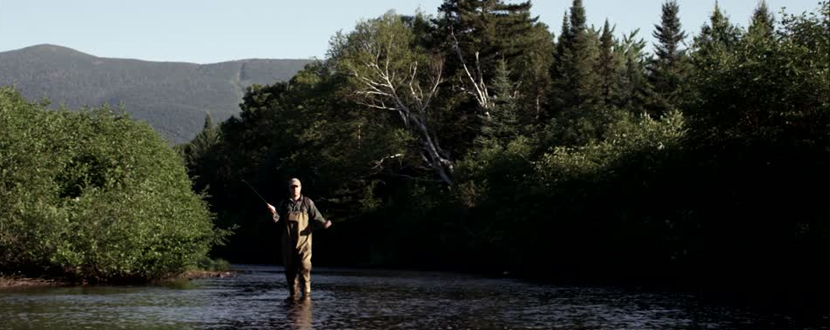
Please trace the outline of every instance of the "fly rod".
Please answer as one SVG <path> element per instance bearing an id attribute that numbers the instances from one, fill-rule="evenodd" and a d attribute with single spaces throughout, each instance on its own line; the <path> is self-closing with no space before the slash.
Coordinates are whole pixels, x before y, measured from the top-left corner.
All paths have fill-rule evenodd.
<path id="1" fill-rule="evenodd" d="M 241 181 L 247 185 L 263 202 L 270 205 L 267 200 L 258 193 L 246 180 L 242 179 Z"/>

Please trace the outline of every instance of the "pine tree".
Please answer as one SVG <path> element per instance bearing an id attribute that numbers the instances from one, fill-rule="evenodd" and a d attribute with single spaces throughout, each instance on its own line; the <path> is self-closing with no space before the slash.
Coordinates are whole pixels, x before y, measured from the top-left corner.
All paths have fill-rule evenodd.
<path id="1" fill-rule="evenodd" d="M 498 61 L 495 76 L 492 83 L 494 93 L 495 105 L 489 115 L 483 118 L 484 122 L 482 126 L 482 138 L 489 143 L 496 143 L 503 146 L 518 135 L 518 131 L 517 100 L 515 96 L 516 87 L 510 78 L 510 72 L 505 61 Z"/>
<path id="2" fill-rule="evenodd" d="M 645 112 L 647 102 L 654 98 L 653 93 L 653 89 L 647 79 L 646 74 L 646 67 L 647 59 L 643 50 L 646 46 L 645 41 L 641 38 L 636 40 L 639 29 L 624 37 L 620 45 L 620 55 L 623 59 L 623 64 L 622 73 L 619 77 L 620 97 L 620 107 L 632 113 L 641 114 Z"/>
<path id="3" fill-rule="evenodd" d="M 699 60 L 711 59 L 718 53 L 727 52 L 733 49 L 740 37 L 740 33 L 739 29 L 730 23 L 728 18 L 724 15 L 716 1 L 716 3 L 708 24 L 703 26 L 699 35 L 694 38 L 694 44 L 696 63 L 701 64 Z"/>
<path id="4" fill-rule="evenodd" d="M 601 33 L 597 73 L 599 73 L 601 90 L 600 98 L 600 102 L 606 109 L 616 104 L 617 95 L 615 95 L 617 90 L 616 83 L 617 82 L 616 75 L 619 68 L 618 59 L 614 52 L 613 28 L 611 28 L 607 19 L 606 19 Z"/>
<path id="5" fill-rule="evenodd" d="M 556 48 L 557 54 L 557 60 L 561 62 L 561 56 L 563 55 L 566 48 L 570 48 L 569 40 L 571 32 L 570 20 L 567 10 L 563 16 L 562 26 L 559 38 L 557 44 Z"/>
<path id="6" fill-rule="evenodd" d="M 550 67 L 553 62 L 553 55 L 554 51 L 553 36 L 548 30 L 546 25 L 540 23 L 535 25 L 532 33 L 535 45 L 532 50 L 525 53 L 518 61 L 519 73 L 510 73 L 519 84 L 519 115 L 524 126 L 531 127 L 539 123 L 547 103 L 546 95 L 551 85 Z"/>
<path id="7" fill-rule="evenodd" d="M 494 80 L 500 60 L 505 62 L 512 81 L 519 87 L 516 91 L 517 113 L 523 123 L 529 125 L 538 120 L 550 81 L 549 70 L 553 45 L 552 38 L 546 26 L 530 14 L 531 2 L 507 3 L 502 0 L 445 0 L 439 8 L 439 17 L 435 20 L 436 28 L 435 40 L 444 40 L 439 50 L 444 54 L 446 79 L 452 83 L 452 88 L 458 91 L 466 91 L 468 100 L 456 100 L 452 102 L 475 106 L 478 112 L 489 111 L 492 102 L 482 100 L 495 94 L 494 88 L 489 85 Z"/>
<path id="8" fill-rule="evenodd" d="M 655 57 L 648 66 L 649 76 L 649 81 L 656 91 L 656 98 L 651 103 L 651 114 L 657 117 L 677 107 L 680 90 L 680 85 L 684 80 L 688 72 L 686 52 L 681 46 L 687 34 L 682 30 L 678 15 L 679 7 L 676 0 L 669 0 L 662 5 L 661 25 L 655 25 L 654 37 L 658 42 L 655 46 Z"/>
<path id="9" fill-rule="evenodd" d="M 218 131 L 214 126 L 212 122 L 212 116 L 208 112 L 206 115 L 202 131 L 195 136 L 193 140 L 189 144 L 188 149 L 187 147 L 189 162 L 194 164 L 199 162 L 200 158 L 205 157 L 219 142 L 219 136 Z"/>
<path id="10" fill-rule="evenodd" d="M 585 10 L 581 0 L 574 0 L 570 15 L 571 23 L 571 49 L 570 56 L 572 85 L 574 98 L 573 103 L 568 106 L 572 111 L 583 112 L 592 111 L 599 97 L 598 78 L 594 69 L 597 55 L 596 50 L 597 42 L 595 33 L 587 28 L 586 21 Z"/>
<path id="11" fill-rule="evenodd" d="M 585 11 L 581 0 L 574 0 L 570 11 L 570 15 L 566 15 L 567 22 L 563 22 L 563 31 L 560 37 L 555 56 L 555 62 L 551 72 L 553 84 L 550 99 L 555 101 L 551 105 L 553 111 L 561 113 L 572 120 L 582 117 L 591 116 L 600 98 L 600 79 L 595 70 L 597 59 L 597 52 L 598 42 L 596 33 L 586 27 Z"/>
<path id="12" fill-rule="evenodd" d="M 484 81 L 492 81 L 498 61 L 505 60 L 510 70 L 517 73 L 521 71 L 519 58 L 527 55 L 540 46 L 539 33 L 533 33 L 539 17 L 530 17 L 531 1 L 507 5 L 501 0 L 445 0 L 438 9 L 439 17 L 435 22 L 438 27 L 438 39 L 444 40 L 443 51 L 447 55 L 450 72 L 457 72 L 462 65 L 457 57 L 454 44 L 456 40 L 464 61 L 470 71 L 479 67 Z"/>
<path id="13" fill-rule="evenodd" d="M 184 145 L 183 151 L 183 155 L 188 171 L 189 176 L 193 179 L 193 187 L 195 191 L 201 191 L 206 188 L 211 180 L 215 175 L 215 171 L 217 164 L 216 154 L 221 141 L 219 130 L 212 124 L 212 118 L 209 113 L 206 113 L 205 121 L 203 126 L 203 130 L 199 133 L 188 143 Z"/>
<path id="14" fill-rule="evenodd" d="M 775 20 L 773 15 L 769 11 L 766 2 L 762 0 L 754 11 L 748 31 L 749 35 L 754 37 L 771 38 L 774 31 L 774 24 Z"/>
<path id="15" fill-rule="evenodd" d="M 550 73 L 552 85 L 548 98 L 549 112 L 541 119 L 546 120 L 554 117 L 558 112 L 560 114 L 566 103 L 565 92 L 569 83 L 566 56 L 566 51 L 570 49 L 570 21 L 567 10 L 563 16 L 561 30 L 560 34 L 556 43 L 553 55 L 553 62 L 550 68 Z"/>
<path id="16" fill-rule="evenodd" d="M 694 67 L 693 74 L 690 79 L 690 85 L 694 86 L 684 106 L 684 110 L 689 114 L 692 130 L 695 135 L 706 136 L 719 136 L 724 130 L 719 126 L 732 124 L 740 114 L 731 104 L 728 97 L 714 97 L 714 95 L 722 95 L 724 90 L 729 90 L 733 88 L 722 81 L 728 76 L 723 73 L 738 63 L 737 55 L 735 51 L 740 41 L 741 34 L 738 28 L 732 25 L 716 3 L 708 24 L 703 26 L 698 36 L 694 37 L 693 50 L 691 57 Z"/>

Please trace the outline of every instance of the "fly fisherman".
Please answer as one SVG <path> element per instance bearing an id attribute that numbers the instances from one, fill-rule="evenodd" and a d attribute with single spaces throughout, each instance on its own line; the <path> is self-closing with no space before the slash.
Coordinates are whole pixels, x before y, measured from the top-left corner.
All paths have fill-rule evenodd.
<path id="1" fill-rule="evenodd" d="M 290 198 L 279 202 L 275 208 L 272 204 L 267 205 L 272 214 L 275 223 L 283 219 L 282 248 L 283 262 L 285 266 L 285 274 L 289 290 L 289 296 L 285 302 L 293 302 L 299 298 L 298 292 L 302 287 L 302 297 L 304 301 L 310 300 L 311 284 L 310 278 L 312 249 L 312 231 L 321 228 L 327 229 L 332 225 L 331 221 L 325 220 L 316 207 L 312 200 L 300 194 L 302 187 L 299 179 L 291 178 L 288 183 Z"/>

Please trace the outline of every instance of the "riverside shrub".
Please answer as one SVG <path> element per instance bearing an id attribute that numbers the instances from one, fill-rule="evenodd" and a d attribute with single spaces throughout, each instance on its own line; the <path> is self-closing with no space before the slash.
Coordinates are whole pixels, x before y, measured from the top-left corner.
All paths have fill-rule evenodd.
<path id="1" fill-rule="evenodd" d="M 172 275 L 201 260 L 221 234 L 214 229 L 206 203 L 193 191 L 181 158 L 145 123 L 135 121 L 106 107 L 79 111 L 48 111 L 44 103 L 29 102 L 11 88 L 0 88 L 0 271 L 20 271 L 32 274 L 67 275 L 92 281 L 147 280 Z"/>

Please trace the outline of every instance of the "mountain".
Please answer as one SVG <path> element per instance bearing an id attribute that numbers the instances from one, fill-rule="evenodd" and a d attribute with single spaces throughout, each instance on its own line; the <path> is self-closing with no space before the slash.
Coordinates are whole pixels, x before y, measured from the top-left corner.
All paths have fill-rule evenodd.
<path id="1" fill-rule="evenodd" d="M 55 108 L 62 103 L 72 109 L 79 109 L 85 106 L 95 107 L 105 104 L 114 106 L 123 105 L 126 112 L 136 119 L 146 121 L 172 143 L 188 142 L 202 129 L 206 113 L 210 113 L 215 122 L 222 121 L 239 112 L 239 106 L 246 87 L 255 84 L 265 85 L 288 80 L 312 60 L 282 59 L 249 59 L 201 65 L 181 62 L 157 62 L 129 59 L 101 58 L 61 46 L 44 44 L 0 53 L 0 86 L 15 85 L 17 90 L 30 100 L 49 99 Z"/>

